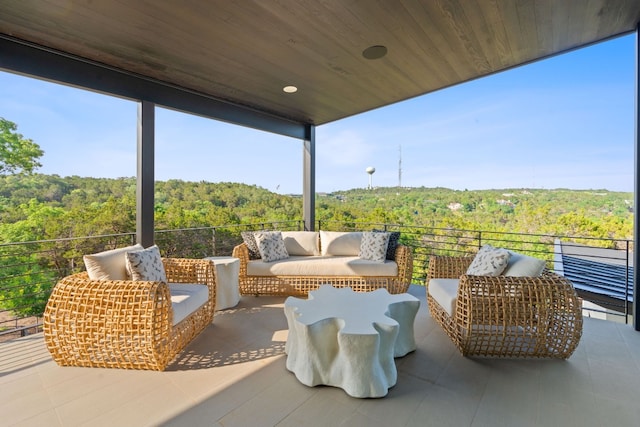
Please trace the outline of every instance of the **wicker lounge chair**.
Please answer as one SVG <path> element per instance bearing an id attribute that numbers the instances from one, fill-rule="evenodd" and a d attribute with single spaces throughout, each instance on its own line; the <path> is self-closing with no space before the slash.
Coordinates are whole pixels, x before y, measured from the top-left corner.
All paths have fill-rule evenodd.
<path id="1" fill-rule="evenodd" d="M 431 316 L 439 323 L 464 356 L 552 358 L 568 358 L 578 345 L 582 332 L 582 322 L 581 305 L 573 286 L 567 279 L 545 269 L 539 277 L 473 276 L 465 274 L 474 257 L 431 256 L 427 280 L 438 278 L 459 279 L 456 303 L 451 316 L 427 290 L 427 298 Z"/>
<path id="2" fill-rule="evenodd" d="M 187 344 L 212 322 L 214 314 L 216 285 L 214 266 L 207 260 L 166 258 L 162 260 L 169 283 L 188 283 L 208 286 L 209 300 L 177 324 L 173 326 L 173 312 L 168 284 L 163 282 L 90 280 L 86 272 L 75 274 L 61 279 L 54 288 L 44 313 L 44 333 L 46 345 L 54 360 L 61 366 L 76 366 L 157 370 L 162 371 Z"/>

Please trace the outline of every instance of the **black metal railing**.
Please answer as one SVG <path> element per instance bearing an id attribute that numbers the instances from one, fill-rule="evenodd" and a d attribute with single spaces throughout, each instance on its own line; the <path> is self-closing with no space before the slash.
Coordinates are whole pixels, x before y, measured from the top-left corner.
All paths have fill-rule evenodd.
<path id="1" fill-rule="evenodd" d="M 7 339 L 40 331 L 42 326 L 42 314 L 52 288 L 59 279 L 84 269 L 83 255 L 134 244 L 136 237 L 135 233 L 116 234 L 0 244 L 0 340 Z M 157 230 L 154 237 L 164 256 L 171 257 L 196 258 L 219 255 L 231 255 L 232 248 L 241 242 L 241 231 L 263 229 L 302 230 L 304 221 L 295 221 L 277 221 L 248 224 L 239 224 L 185 229 Z"/>
<path id="2" fill-rule="evenodd" d="M 564 251 L 580 252 L 584 247 L 607 250 L 595 255 L 576 255 L 578 259 L 619 265 L 619 272 L 607 268 L 586 275 L 583 283 L 577 283 L 575 288 L 584 287 L 587 297 L 597 288 L 609 293 L 604 309 L 593 308 L 594 313 L 600 311 L 607 314 L 628 317 L 628 309 L 632 296 L 632 268 L 630 264 L 632 245 L 630 240 L 605 239 L 537 234 L 511 233 L 477 230 L 467 230 L 380 223 L 317 221 L 316 230 L 347 231 L 376 229 L 401 232 L 401 243 L 412 247 L 414 256 L 413 283 L 425 285 L 430 255 L 460 255 L 473 253 L 485 243 L 545 259 L 549 268 L 564 275 L 563 265 L 557 261 L 562 253 L 559 241 L 563 242 Z M 39 331 L 42 325 L 41 315 L 53 285 L 62 277 L 85 269 L 82 255 L 134 244 L 135 233 L 119 234 L 0 244 L 0 340 Z M 223 255 L 231 255 L 233 247 L 242 241 L 241 232 L 247 230 L 269 229 L 276 230 L 303 230 L 303 220 L 265 222 L 155 231 L 155 241 L 161 249 L 163 256 L 193 258 Z M 612 291 L 614 279 L 626 284 L 616 293 Z"/>

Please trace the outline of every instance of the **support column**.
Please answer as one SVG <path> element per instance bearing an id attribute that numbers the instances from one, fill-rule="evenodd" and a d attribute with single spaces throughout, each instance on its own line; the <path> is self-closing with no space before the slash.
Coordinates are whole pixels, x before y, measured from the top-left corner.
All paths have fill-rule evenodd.
<path id="1" fill-rule="evenodd" d="M 635 86 L 635 107 L 634 118 L 635 124 L 634 147 L 634 233 L 633 264 L 633 307 L 632 311 L 633 321 L 633 326 L 636 331 L 640 331 L 640 306 L 639 302 L 640 294 L 640 278 L 636 271 L 640 266 L 640 237 L 639 239 L 640 226 L 638 214 L 638 208 L 640 205 L 640 175 L 638 169 L 640 165 L 640 131 L 639 127 L 640 113 L 640 106 L 639 108 L 640 97 L 640 22 L 636 28 L 636 66 L 635 75 L 636 79 Z"/>
<path id="2" fill-rule="evenodd" d="M 303 147 L 303 211 L 304 229 L 308 231 L 315 231 L 315 125 L 305 125 L 305 135 Z"/>
<path id="3" fill-rule="evenodd" d="M 154 245 L 154 185 L 155 177 L 154 170 L 155 120 L 155 104 L 144 100 L 138 103 L 137 146 L 137 175 L 136 204 L 137 208 L 136 215 L 136 232 L 137 242 L 146 247 Z"/>

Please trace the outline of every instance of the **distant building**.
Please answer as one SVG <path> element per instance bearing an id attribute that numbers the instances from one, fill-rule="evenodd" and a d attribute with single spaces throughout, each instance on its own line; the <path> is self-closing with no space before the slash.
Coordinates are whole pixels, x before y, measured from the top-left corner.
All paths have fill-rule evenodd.
<path id="1" fill-rule="evenodd" d="M 499 199 L 495 201 L 497 202 L 496 203 L 500 205 L 512 207 L 515 207 L 515 204 L 509 200 Z"/>

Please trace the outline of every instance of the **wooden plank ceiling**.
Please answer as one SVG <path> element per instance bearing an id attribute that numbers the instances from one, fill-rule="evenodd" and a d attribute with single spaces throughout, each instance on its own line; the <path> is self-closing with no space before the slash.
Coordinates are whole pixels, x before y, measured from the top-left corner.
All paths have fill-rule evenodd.
<path id="1" fill-rule="evenodd" d="M 640 20 L 640 1 L 636 0 L 330 0 L 134 0 L 2 0 L 0 4 L 0 33 L 107 65 L 299 122 L 319 125 L 444 88 L 453 85 L 633 31 Z M 362 50 L 375 45 L 387 46 L 387 55 L 380 59 L 370 60 L 363 57 Z M 294 85 L 299 89 L 295 94 L 284 94 L 283 86 Z"/>

